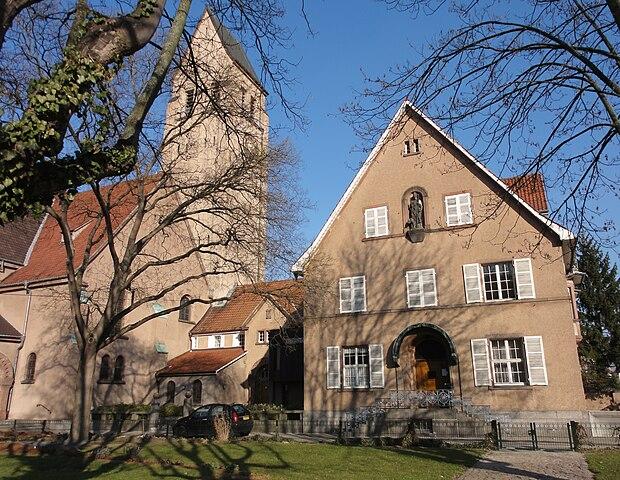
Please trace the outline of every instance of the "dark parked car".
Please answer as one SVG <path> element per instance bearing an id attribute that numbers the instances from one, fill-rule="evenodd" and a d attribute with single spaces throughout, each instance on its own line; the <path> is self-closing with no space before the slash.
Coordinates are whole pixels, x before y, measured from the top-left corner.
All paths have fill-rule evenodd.
<path id="1" fill-rule="evenodd" d="M 215 431 L 214 422 L 215 418 L 220 417 L 227 419 L 230 425 L 230 431 L 232 436 L 245 436 L 249 435 L 253 427 L 253 421 L 250 413 L 247 408 L 240 404 L 210 404 L 199 407 L 189 415 L 178 420 L 173 427 L 173 434 L 176 436 L 199 436 L 210 437 L 215 436 Z"/>

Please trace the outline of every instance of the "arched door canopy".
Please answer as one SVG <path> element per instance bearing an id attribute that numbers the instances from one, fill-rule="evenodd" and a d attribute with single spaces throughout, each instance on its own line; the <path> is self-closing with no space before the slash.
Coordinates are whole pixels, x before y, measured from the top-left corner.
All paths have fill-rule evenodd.
<path id="1" fill-rule="evenodd" d="M 395 367 L 399 367 L 399 362 L 400 350 L 403 340 L 408 336 L 422 330 L 430 330 L 438 334 L 446 343 L 448 347 L 450 355 L 450 364 L 455 366 L 458 362 L 458 356 L 453 342 L 449 335 L 441 328 L 433 324 L 427 323 L 421 323 L 407 326 L 396 338 L 392 343 L 390 352 L 392 361 Z"/>

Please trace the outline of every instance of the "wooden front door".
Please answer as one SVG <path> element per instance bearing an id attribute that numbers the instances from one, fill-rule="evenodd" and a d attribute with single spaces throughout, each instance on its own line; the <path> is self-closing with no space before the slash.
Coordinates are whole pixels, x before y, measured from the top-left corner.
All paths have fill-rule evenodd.
<path id="1" fill-rule="evenodd" d="M 437 381 L 436 377 L 435 372 L 431 369 L 428 361 L 424 359 L 416 360 L 416 389 L 426 391 L 435 391 L 437 388 Z"/>

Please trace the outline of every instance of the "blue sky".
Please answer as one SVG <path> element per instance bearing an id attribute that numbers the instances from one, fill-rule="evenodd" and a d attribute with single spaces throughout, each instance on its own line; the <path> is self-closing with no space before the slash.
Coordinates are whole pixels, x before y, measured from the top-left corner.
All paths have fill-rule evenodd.
<path id="1" fill-rule="evenodd" d="M 277 132 L 277 136 L 290 138 L 302 161 L 301 181 L 313 207 L 308 213 L 308 222 L 302 227 L 306 245 L 310 243 L 327 219 L 366 155 L 360 148 L 361 142 L 339 111 L 344 104 L 354 99 L 356 92 L 364 88 L 363 72 L 371 76 L 385 73 L 390 68 L 406 60 L 414 62 L 422 47 L 442 32 L 457 24 L 457 20 L 445 9 L 428 16 L 421 14 L 416 18 L 387 8 L 383 3 L 373 0 L 305 1 L 305 9 L 314 35 L 310 34 L 300 11 L 301 1 L 291 0 L 287 2 L 288 11 L 284 23 L 292 32 L 292 48 L 277 53 L 298 64 L 291 73 L 297 80 L 289 94 L 292 99 L 306 103 L 303 112 L 310 122 L 304 130 L 285 128 L 291 125 L 279 109 L 275 97 L 269 111 L 272 127 L 285 127 Z M 617 221 L 620 217 L 617 207 L 617 199 L 611 199 L 611 218 Z M 455 136 L 464 146 L 468 146 L 468 133 L 456 131 Z M 554 192 L 549 192 L 553 208 Z"/>
<path id="2" fill-rule="evenodd" d="M 314 208 L 308 213 L 308 221 L 302 230 L 307 242 L 311 241 L 327 219 L 366 155 L 360 148 L 360 141 L 339 111 L 344 103 L 354 100 L 355 92 L 363 88 L 363 73 L 379 74 L 403 59 L 402 55 L 411 53 L 410 43 L 420 43 L 438 33 L 438 29 L 431 22 L 412 21 L 408 16 L 389 10 L 377 1 L 358 0 L 333 2 L 323 1 L 306 2 L 306 11 L 314 36 L 309 33 L 298 6 L 301 2 L 290 1 L 291 9 L 287 14 L 286 24 L 293 32 L 293 48 L 286 54 L 289 59 L 299 62 L 292 72 L 297 81 L 292 94 L 298 101 L 305 101 L 304 113 L 310 123 L 304 130 L 278 130 L 278 135 L 290 137 L 302 161 L 302 183 Z M 287 121 L 277 107 L 270 110 L 270 121 L 274 127 L 287 125 Z"/>

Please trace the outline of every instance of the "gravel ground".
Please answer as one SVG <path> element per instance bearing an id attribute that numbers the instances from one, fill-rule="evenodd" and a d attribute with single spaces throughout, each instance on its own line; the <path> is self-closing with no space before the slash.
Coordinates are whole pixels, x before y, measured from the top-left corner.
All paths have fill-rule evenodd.
<path id="1" fill-rule="evenodd" d="M 593 480 L 593 475 L 588 469 L 584 456 L 577 452 L 557 452 L 500 450 L 490 452 L 472 467 L 459 477 L 459 480 L 509 480 L 520 479 L 527 480 L 531 479 L 542 480 Z"/>

